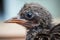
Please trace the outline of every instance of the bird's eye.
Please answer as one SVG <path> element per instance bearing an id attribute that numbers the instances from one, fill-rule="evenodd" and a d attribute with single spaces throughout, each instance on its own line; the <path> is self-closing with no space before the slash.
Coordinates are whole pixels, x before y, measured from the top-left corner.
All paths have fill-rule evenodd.
<path id="1" fill-rule="evenodd" d="M 30 12 L 29 12 L 25 15 L 29 18 L 33 17 L 32 16 L 32 13 Z"/>
<path id="2" fill-rule="evenodd" d="M 26 18 L 28 19 L 32 19 L 34 15 L 33 14 L 32 12 L 27 12 L 25 15 Z"/>

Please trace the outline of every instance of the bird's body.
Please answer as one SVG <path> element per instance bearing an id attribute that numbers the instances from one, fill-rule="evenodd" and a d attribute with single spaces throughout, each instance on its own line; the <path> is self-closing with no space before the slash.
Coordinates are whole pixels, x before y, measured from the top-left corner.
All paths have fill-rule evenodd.
<path id="1" fill-rule="evenodd" d="M 31 4 L 25 4 L 24 6 L 20 11 L 18 15 L 18 17 L 15 17 L 17 18 L 10 21 L 9 20 L 6 22 L 13 23 L 17 23 L 22 25 L 26 27 L 29 31 L 28 31 L 26 36 L 26 40 L 53 40 L 51 38 L 52 32 L 50 35 L 50 30 L 51 30 L 53 26 L 52 21 L 52 17 L 50 12 L 48 11 L 42 6 L 38 4 L 34 3 L 29 3 Z M 20 19 L 24 19 L 24 21 L 22 20 Z M 59 25 L 60 27 L 60 24 Z M 59 40 L 59 39 L 58 38 L 58 40 Z"/>

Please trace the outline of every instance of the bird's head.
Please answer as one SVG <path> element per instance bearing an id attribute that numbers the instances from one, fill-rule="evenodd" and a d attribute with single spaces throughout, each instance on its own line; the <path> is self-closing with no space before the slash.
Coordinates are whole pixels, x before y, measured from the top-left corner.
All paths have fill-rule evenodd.
<path id="1" fill-rule="evenodd" d="M 25 4 L 21 10 L 19 12 L 17 17 L 12 19 L 13 20 L 9 20 L 5 22 L 12 23 L 17 23 L 22 25 L 28 28 L 31 28 L 36 26 L 43 25 L 45 27 L 51 24 L 51 18 L 52 18 L 50 13 L 42 6 L 38 4 L 34 3 L 29 3 L 31 4 L 26 3 L 28 4 Z"/>

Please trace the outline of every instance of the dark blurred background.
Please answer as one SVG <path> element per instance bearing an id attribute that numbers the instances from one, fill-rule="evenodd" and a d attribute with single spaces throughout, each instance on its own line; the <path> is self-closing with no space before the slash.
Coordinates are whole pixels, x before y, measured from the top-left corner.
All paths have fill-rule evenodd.
<path id="1" fill-rule="evenodd" d="M 23 6 L 25 3 L 32 3 L 32 2 L 41 4 L 43 6 L 49 10 L 53 17 L 53 18 L 58 20 L 59 18 L 60 20 L 60 0 L 0 0 L 0 20 L 3 21 L 11 18 L 17 15 L 19 11 Z"/>
<path id="2" fill-rule="evenodd" d="M 3 0 L 0 0 L 0 19 L 3 20 L 4 18 L 4 4 Z"/>

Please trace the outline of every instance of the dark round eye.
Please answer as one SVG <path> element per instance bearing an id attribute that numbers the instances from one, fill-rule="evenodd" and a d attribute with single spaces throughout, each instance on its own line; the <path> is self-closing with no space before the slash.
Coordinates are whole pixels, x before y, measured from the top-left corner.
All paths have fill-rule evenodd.
<path id="1" fill-rule="evenodd" d="M 32 16 L 32 13 L 30 12 L 29 12 L 25 15 L 29 18 L 33 17 Z"/>
<path id="2" fill-rule="evenodd" d="M 28 19 L 32 19 L 34 15 L 33 14 L 32 12 L 27 12 L 25 15 L 26 18 Z"/>

